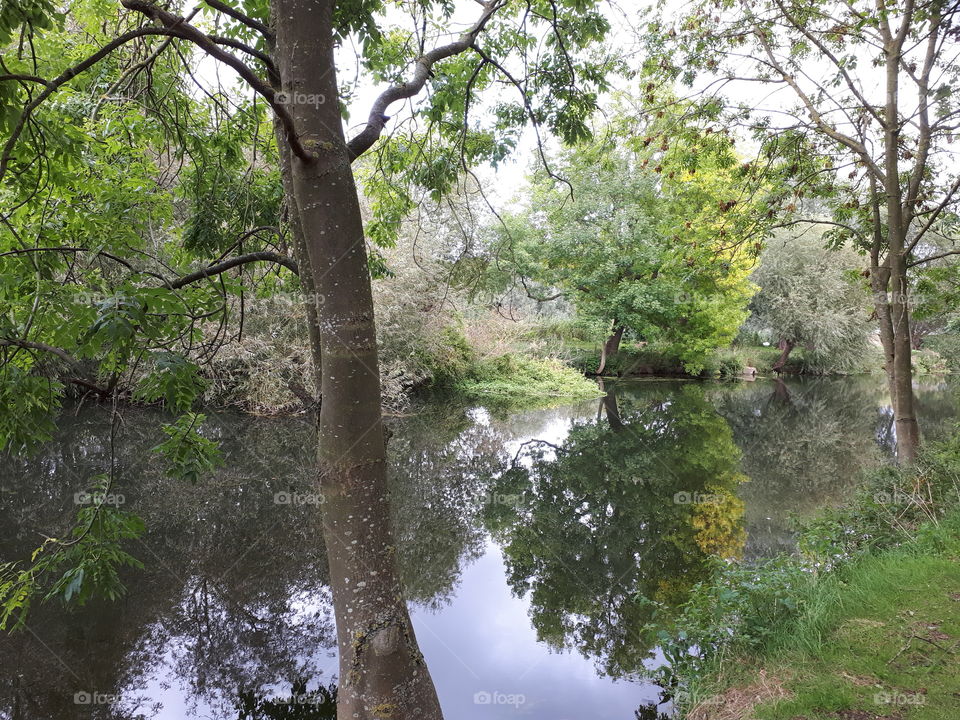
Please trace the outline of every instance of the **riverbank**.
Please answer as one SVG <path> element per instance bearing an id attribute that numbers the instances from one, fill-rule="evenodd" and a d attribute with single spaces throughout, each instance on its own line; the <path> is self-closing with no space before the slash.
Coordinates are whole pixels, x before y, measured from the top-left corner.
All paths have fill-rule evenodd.
<path id="1" fill-rule="evenodd" d="M 781 355 L 781 350 L 772 346 L 734 344 L 729 347 L 715 349 L 704 357 L 698 372 L 691 373 L 676 355 L 667 350 L 653 346 L 634 345 L 622 347 L 619 352 L 607 359 L 602 375 L 612 377 L 638 377 L 649 376 L 715 378 L 733 378 L 747 376 L 771 376 L 778 373 L 774 368 Z M 871 347 L 856 364 L 840 368 L 826 367 L 811 360 L 803 348 L 795 349 L 778 372 L 786 375 L 839 376 L 866 373 L 883 373 L 883 359 L 879 348 Z M 933 349 L 913 351 L 913 366 L 915 375 L 944 374 L 952 371 L 945 359 Z M 600 361 L 600 348 L 579 344 L 568 350 L 566 354 L 572 366 L 587 374 L 597 373 Z"/>
<path id="2" fill-rule="evenodd" d="M 794 624 L 796 633 L 784 638 L 781 649 L 775 655 L 741 665 L 745 658 L 734 658 L 717 680 L 727 688 L 703 701 L 686 716 L 692 720 L 725 720 L 735 718 L 766 720 L 837 720 L 915 720 L 960 717 L 960 675 L 957 671 L 957 651 L 960 644 L 960 572 L 955 522 L 950 535 L 941 537 L 935 547 L 922 543 L 863 560 L 841 580 L 825 583 L 809 597 L 816 604 Z"/>
<path id="3" fill-rule="evenodd" d="M 960 675 L 956 670 L 960 641 L 960 435 L 926 450 L 915 469 L 883 468 L 870 473 L 862 489 L 846 506 L 820 514 L 799 530 L 799 553 L 753 564 L 720 565 L 712 578 L 696 587 L 670 632 L 663 633 L 664 649 L 672 667 L 660 669 L 660 681 L 673 688 L 680 715 L 691 720 L 821 720 L 918 720 L 960 716 Z"/>

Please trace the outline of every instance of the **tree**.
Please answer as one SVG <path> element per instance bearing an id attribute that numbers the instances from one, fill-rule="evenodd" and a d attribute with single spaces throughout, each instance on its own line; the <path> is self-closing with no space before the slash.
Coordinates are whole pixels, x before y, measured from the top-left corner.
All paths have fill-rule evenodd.
<path id="1" fill-rule="evenodd" d="M 835 242 L 851 241 L 866 253 L 901 452 L 906 459 L 912 458 L 920 441 L 912 388 L 909 276 L 912 269 L 930 259 L 923 245 L 933 231 L 948 232 L 960 185 L 950 144 L 960 112 L 955 90 L 960 70 L 952 55 L 957 6 L 938 0 L 896 3 L 853 0 L 764 0 L 759 3 L 717 6 L 712 0 L 701 0 L 672 21 L 655 20 L 649 27 L 650 58 L 646 67 L 652 77 L 678 79 L 691 87 L 704 72 L 696 91 L 706 94 L 705 108 L 716 118 L 724 106 L 731 111 L 725 120 L 748 129 L 760 143 L 756 176 L 777 176 L 784 184 L 779 203 L 771 206 L 771 213 L 787 212 L 783 223 L 819 223 L 832 229 Z M 833 217 L 816 216 L 802 200 L 818 195 L 829 200 Z"/>
<path id="2" fill-rule="evenodd" d="M 445 37 L 454 26 L 451 2 L 417 2 L 407 9 L 413 32 L 388 27 L 381 0 L 252 0 L 241 9 L 218 0 L 208 0 L 200 22 L 144 0 L 122 0 L 120 13 L 99 2 L 74 1 L 66 12 L 45 0 L 16 0 L 0 11 L 0 43 L 4 48 L 0 121 L 7 135 L 0 157 L 4 203 L 4 259 L 17 271 L 3 274 L 13 320 L 3 327 L 5 397 L 21 398 L 15 411 L 37 422 L 23 430 L 7 420 L 3 441 L 23 445 L 35 442 L 64 389 L 37 374 L 49 354 L 71 367 L 70 380 L 113 400 L 149 350 L 163 349 L 143 396 L 167 401 L 184 416 L 168 427 L 163 449 L 196 477 L 211 465 L 212 446 L 198 433 L 203 417 L 187 412 L 197 395 L 198 363 L 223 340 L 199 341 L 201 319 L 227 319 L 224 289 L 243 295 L 227 271 L 267 260 L 297 271 L 306 300 L 318 402 L 318 482 L 325 500 L 323 533 L 328 555 L 340 653 L 339 717 L 441 717 L 433 685 L 415 640 L 395 566 L 396 550 L 390 530 L 376 341 L 364 229 L 351 164 L 380 140 L 394 104 L 433 89 L 414 115 L 423 121 L 415 134 L 380 144 L 378 161 L 396 178 L 442 195 L 464 167 L 506 156 L 525 121 L 574 143 L 590 134 L 582 119 L 592 111 L 612 64 L 604 54 L 588 52 L 610 27 L 593 3 L 580 0 L 480 1 L 478 16 L 454 41 Z M 180 166 L 204 155 L 213 125 L 195 120 L 193 96 L 185 90 L 196 50 L 231 68 L 256 95 L 242 142 L 215 157 L 250 158 L 267 135 L 256 111 L 266 102 L 272 112 L 291 257 L 265 250 L 235 255 L 242 242 L 214 254 L 194 247 L 202 268 L 179 278 L 155 271 L 146 261 L 157 244 L 146 203 L 155 201 L 173 211 L 168 183 L 175 183 Z M 388 88 L 377 98 L 361 131 L 346 141 L 334 50 L 349 38 L 359 41 L 361 66 Z M 45 543 L 38 565 L 6 570 L 0 589 L 8 614 L 19 612 L 45 574 L 63 569 L 65 543 Z M 63 302 L 62 282 L 83 288 L 96 277 L 120 275 L 122 288 L 99 303 Z M 89 529 L 123 518 L 98 505 L 75 540 L 74 551 L 123 539 L 124 533 L 90 535 Z M 374 240 L 389 241 L 390 221 L 410 207 L 403 191 L 383 200 L 370 227 Z M 505 85 L 518 91 L 516 101 L 498 99 L 482 123 L 469 113 L 475 94 Z M 73 220 L 79 245 L 67 245 L 59 224 Z M 107 211 L 96 228 L 89 197 Z M 221 112 L 234 101 L 221 95 L 209 100 Z M 199 186 L 219 194 L 224 188 L 215 180 Z M 102 109 L 116 101 L 123 119 Z M 85 360 L 98 366 L 91 378 Z"/>
<path id="3" fill-rule="evenodd" d="M 616 116 L 590 144 L 567 149 L 548 167 L 541 164 L 532 177 L 530 198 L 523 213 L 507 217 L 493 253 L 517 275 L 530 296 L 539 299 L 569 298 L 581 318 L 595 324 L 606 334 L 598 374 L 603 372 L 607 358 L 617 352 L 625 330 L 642 341 L 655 342 L 682 361 L 688 371 L 698 373 L 709 350 L 728 344 L 746 315 L 745 306 L 754 288 L 746 279 L 758 248 L 742 243 L 747 230 L 757 221 L 756 200 L 743 196 L 738 186 L 739 164 L 728 138 L 689 127 L 679 127 L 675 117 L 640 121 L 625 97 Z M 659 136 L 669 130 L 677 136 L 671 145 Z"/>
<path id="4" fill-rule="evenodd" d="M 851 370 L 861 364 L 868 350 L 867 339 L 870 328 L 868 308 L 870 303 L 869 293 L 858 281 L 856 269 L 860 259 L 852 249 L 832 250 L 825 247 L 820 232 L 788 233 L 782 232 L 769 241 L 751 278 L 761 288 L 751 301 L 751 316 L 743 328 L 749 331 L 770 333 L 783 353 L 772 368 L 778 372 L 783 369 L 792 350 L 799 345 L 807 349 L 805 360 L 807 367 L 814 372 Z"/>

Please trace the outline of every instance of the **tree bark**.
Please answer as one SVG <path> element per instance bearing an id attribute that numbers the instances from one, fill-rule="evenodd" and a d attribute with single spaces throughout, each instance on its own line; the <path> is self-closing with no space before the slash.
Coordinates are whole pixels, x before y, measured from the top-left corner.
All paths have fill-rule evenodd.
<path id="1" fill-rule="evenodd" d="M 442 715 L 433 683 L 417 645 L 396 567 L 396 550 L 391 530 L 377 353 L 371 289 L 359 202 L 342 128 L 335 71 L 332 0 L 272 0 L 278 67 L 300 144 L 316 157 L 312 160 L 289 157 L 289 182 L 298 211 L 309 268 L 315 291 L 324 301 L 317 304 L 317 339 L 322 357 L 321 404 L 318 420 L 319 483 L 324 501 L 324 538 L 328 554 L 339 651 L 338 719 L 371 720 L 378 718 L 411 718 L 440 720 Z"/>
<path id="2" fill-rule="evenodd" d="M 782 372 L 795 345 L 791 340 L 781 339 L 778 343 L 778 347 L 781 351 L 781 354 L 777 360 L 771 368 L 774 372 L 778 373 Z"/>
<path id="3" fill-rule="evenodd" d="M 310 262 L 299 211 L 297 204 L 293 185 L 292 162 L 292 154 L 286 142 L 283 127 L 279 120 L 275 120 L 274 127 L 280 161 L 280 171 L 286 204 L 287 220 L 293 241 L 293 254 L 299 268 L 310 268 Z M 317 292 L 312 272 L 301 272 L 299 277 L 308 328 L 313 374 L 313 391 L 315 407 L 318 408 L 322 398 L 322 363 L 319 312 L 318 307 L 324 300 Z"/>
<path id="4" fill-rule="evenodd" d="M 607 360 L 618 352 L 623 335 L 625 330 L 624 326 L 619 326 L 614 323 L 614 327 L 611 334 L 605 341 L 602 347 L 599 366 L 596 374 L 599 375 L 603 373 L 606 367 Z"/>
<path id="5" fill-rule="evenodd" d="M 914 459 L 919 446 L 919 429 L 915 413 L 912 380 L 912 355 L 908 295 L 906 245 L 907 222 L 904 212 L 899 163 L 901 120 L 898 109 L 900 60 L 903 39 L 898 36 L 889 39 L 886 44 L 886 102 L 884 110 L 884 188 L 886 197 L 889 282 L 891 297 L 889 311 L 892 330 L 892 403 L 896 421 L 898 457 L 908 462 Z"/>

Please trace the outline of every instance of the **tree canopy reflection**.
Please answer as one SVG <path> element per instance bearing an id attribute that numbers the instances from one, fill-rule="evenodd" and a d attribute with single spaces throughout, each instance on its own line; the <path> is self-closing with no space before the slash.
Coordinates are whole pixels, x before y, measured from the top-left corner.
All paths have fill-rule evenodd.
<path id="1" fill-rule="evenodd" d="M 746 539 L 742 524 L 744 508 L 734 491 L 747 478 L 738 471 L 740 455 L 729 426 L 705 398 L 700 386 L 690 385 L 619 396 L 612 389 L 602 401 L 595 421 L 578 421 L 560 446 L 535 441 L 524 445 L 511 467 L 497 478 L 486 513 L 487 526 L 503 546 L 512 588 L 516 594 L 530 593 L 532 620 L 540 638 L 556 647 L 571 647 L 596 659 L 606 673 L 616 676 L 637 675 L 656 642 L 656 606 L 677 607 L 692 585 L 706 576 L 711 558 L 740 556 Z"/>

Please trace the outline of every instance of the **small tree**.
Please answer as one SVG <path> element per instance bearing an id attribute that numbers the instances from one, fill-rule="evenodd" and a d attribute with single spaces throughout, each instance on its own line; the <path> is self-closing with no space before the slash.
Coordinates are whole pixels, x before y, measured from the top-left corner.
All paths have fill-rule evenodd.
<path id="1" fill-rule="evenodd" d="M 862 362 L 868 349 L 867 339 L 870 328 L 868 291 L 854 278 L 860 259 L 853 250 L 832 250 L 825 247 L 820 232 L 790 234 L 779 232 L 767 245 L 751 278 L 761 288 L 751 301 L 751 316 L 745 325 L 746 330 L 771 333 L 782 352 L 772 369 L 782 371 L 792 350 L 798 345 L 807 348 L 805 359 L 808 369 L 815 371 L 840 371 L 852 369 Z"/>
<path id="2" fill-rule="evenodd" d="M 642 122 L 621 106 L 620 114 L 592 143 L 565 150 L 549 168 L 541 165 L 532 176 L 530 199 L 524 211 L 505 220 L 495 255 L 516 274 L 530 296 L 539 299 L 568 298 L 582 318 L 604 329 L 606 336 L 598 372 L 603 372 L 607 357 L 617 352 L 625 330 L 644 341 L 655 342 L 682 361 L 688 371 L 698 372 L 708 351 L 730 343 L 746 314 L 746 305 L 754 287 L 746 280 L 759 246 L 743 244 L 743 239 L 758 220 L 756 200 L 742 196 L 738 187 L 740 166 L 727 137 L 677 125 L 675 117 Z M 677 137 L 669 144 L 660 137 L 670 127 Z"/>

